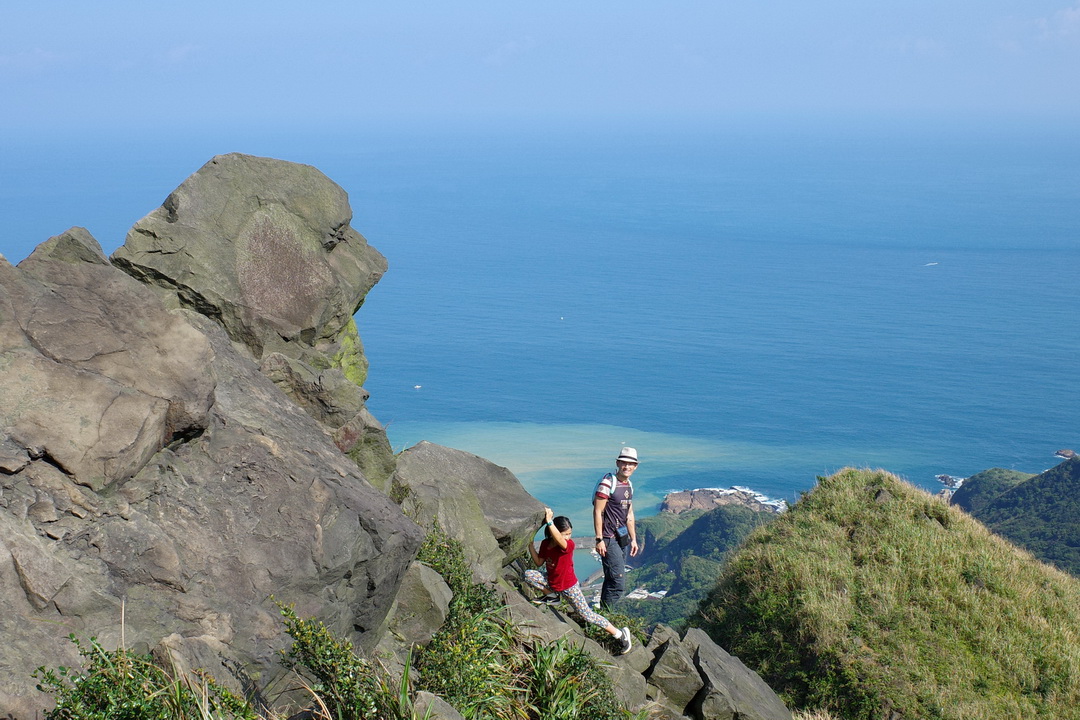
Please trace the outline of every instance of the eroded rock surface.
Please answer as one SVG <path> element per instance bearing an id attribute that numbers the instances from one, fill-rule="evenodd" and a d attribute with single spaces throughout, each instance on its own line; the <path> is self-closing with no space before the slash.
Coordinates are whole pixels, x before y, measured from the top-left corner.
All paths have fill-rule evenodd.
<path id="1" fill-rule="evenodd" d="M 186 666 L 203 666 L 209 656 L 266 684 L 281 670 L 276 653 L 288 640 L 271 596 L 325 622 L 335 633 L 372 648 L 423 532 L 369 482 L 348 453 L 361 445 L 387 478 L 394 463 L 381 428 L 365 409 L 366 392 L 355 382 L 365 366 L 352 315 L 386 263 L 348 224 L 350 214 L 344 193 L 313 168 L 240 155 L 215 158 L 134 229 L 111 263 L 88 232 L 76 227 L 44 243 L 16 268 L 0 259 L 0 587 L 7 605 L 0 617 L 0 708 L 19 717 L 35 717 L 47 704 L 29 673 L 35 667 L 80 664 L 67 635 L 94 636 L 115 648 L 122 632 L 129 647 L 166 649 Z M 290 378 L 260 372 L 260 361 L 276 353 Z M 349 426 L 351 445 L 335 434 Z"/>
<path id="2" fill-rule="evenodd" d="M 135 224 L 123 245 L 112 256 L 113 263 L 158 292 L 168 307 L 182 307 L 206 316 L 222 326 L 239 351 L 249 354 L 297 403 L 329 429 L 337 446 L 360 464 L 370 482 L 383 488 L 394 466 L 393 455 L 383 427 L 365 408 L 366 394 L 361 388 L 369 368 L 353 316 L 386 270 L 388 261 L 350 225 L 352 213 L 346 192 L 314 167 L 235 153 L 214 157 L 168 196 L 162 206 Z"/>

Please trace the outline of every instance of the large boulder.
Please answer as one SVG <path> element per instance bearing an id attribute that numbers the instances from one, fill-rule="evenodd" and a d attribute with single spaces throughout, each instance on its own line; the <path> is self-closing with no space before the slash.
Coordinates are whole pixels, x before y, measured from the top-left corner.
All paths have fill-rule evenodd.
<path id="1" fill-rule="evenodd" d="M 386 619 L 386 630 L 375 653 L 390 669 L 400 672 L 404 668 L 410 653 L 418 646 L 426 645 L 442 626 L 447 618 L 453 593 L 440 574 L 422 562 L 414 561 L 406 572 Z"/>
<path id="2" fill-rule="evenodd" d="M 421 525 L 430 526 L 436 522 L 452 537 L 463 543 L 466 556 L 478 581 L 494 581 L 500 568 L 525 553 L 544 516 L 544 505 L 526 492 L 520 482 L 509 470 L 470 453 L 424 441 L 402 452 L 392 479 L 393 492 L 403 494 L 403 509 Z"/>
<path id="3" fill-rule="evenodd" d="M 297 613 L 322 619 L 332 631 L 367 649 L 375 645 L 400 583 L 422 538 L 422 531 L 367 481 L 358 467 L 334 443 L 330 433 L 286 396 L 211 318 L 185 310 L 170 310 L 156 292 L 108 264 L 94 238 L 79 228 L 47 241 L 16 268 L 0 258 L 0 464 L 0 589 L 7 601 L 0 619 L 0 708 L 16 717 L 36 717 L 48 702 L 35 688 L 30 672 L 34 667 L 80 664 L 67 635 L 96 636 L 107 646 L 158 647 L 192 668 L 215 656 L 219 667 L 236 667 L 262 687 L 282 672 L 276 652 L 288 643 L 274 600 L 296 605 Z"/>
<path id="4" fill-rule="evenodd" d="M 683 713 L 704 686 L 705 682 L 697 671 L 694 661 L 690 654 L 677 641 L 669 641 L 658 649 L 655 662 L 648 676 L 649 683 L 657 687 L 673 706 Z"/>
<path id="5" fill-rule="evenodd" d="M 747 668 L 738 658 L 731 655 L 714 643 L 704 631 L 694 628 L 687 631 L 683 639 L 683 646 L 692 654 L 705 684 L 692 702 L 687 714 L 703 720 L 791 720 L 791 713 L 772 689 L 755 673 Z"/>
<path id="6" fill-rule="evenodd" d="M 156 290 L 169 307 L 183 307 L 219 322 L 238 349 L 263 363 L 263 368 L 296 402 L 329 429 L 336 444 L 362 467 L 370 482 L 383 487 L 393 470 L 393 454 L 383 428 L 363 407 L 368 394 L 361 390 L 368 366 L 353 317 L 369 291 L 387 269 L 387 260 L 350 226 L 352 214 L 345 191 L 312 166 L 238 154 L 215 156 L 167 197 L 163 205 L 135 224 L 122 247 L 113 253 L 111 262 Z"/>
<path id="7" fill-rule="evenodd" d="M 238 154 L 216 156 L 168 196 L 162 206 L 137 222 L 112 258 L 119 267 L 168 293 L 180 305 L 217 319 L 233 340 L 246 346 L 256 359 L 275 351 L 303 359 L 306 348 L 326 349 L 337 344 L 365 296 L 386 270 L 386 259 L 349 225 L 352 214 L 345 191 L 312 166 Z"/>
<path id="8" fill-rule="evenodd" d="M 93 237 L 78 227 L 44 243 L 20 264 L 18 272 L 7 262 L 0 263 L 0 280 L 5 290 L 0 311 L 0 341 L 4 354 L 5 380 L 0 386 L 0 412 L 5 413 L 5 431 L 17 445 L 30 450 L 92 489 L 99 490 L 138 471 L 156 451 L 176 438 L 197 434 L 206 426 L 215 378 L 206 371 L 213 357 L 208 340 L 181 318 L 167 313 L 148 288 L 111 268 Z"/>

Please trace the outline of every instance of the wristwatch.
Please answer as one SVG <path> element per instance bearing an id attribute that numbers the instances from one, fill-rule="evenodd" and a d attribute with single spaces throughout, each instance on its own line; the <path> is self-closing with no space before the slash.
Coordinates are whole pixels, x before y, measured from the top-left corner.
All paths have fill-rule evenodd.
<path id="1" fill-rule="evenodd" d="M 596 540 L 596 542 L 603 542 L 605 538 L 601 537 L 597 537 Z"/>

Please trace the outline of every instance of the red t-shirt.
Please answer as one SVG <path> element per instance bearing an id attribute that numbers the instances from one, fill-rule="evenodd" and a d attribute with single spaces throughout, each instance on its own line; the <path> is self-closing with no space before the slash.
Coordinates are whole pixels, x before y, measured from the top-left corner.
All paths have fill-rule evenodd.
<path id="1" fill-rule="evenodd" d="M 578 581 L 574 572 L 573 559 L 574 541 L 569 539 L 565 550 L 549 539 L 544 538 L 537 553 L 545 562 L 548 584 L 555 592 L 560 592 L 574 586 Z"/>

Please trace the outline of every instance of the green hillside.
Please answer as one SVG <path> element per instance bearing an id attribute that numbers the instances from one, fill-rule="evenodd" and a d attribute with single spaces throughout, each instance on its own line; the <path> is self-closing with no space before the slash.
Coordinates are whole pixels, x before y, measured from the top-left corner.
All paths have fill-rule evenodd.
<path id="1" fill-rule="evenodd" d="M 627 612 L 648 622 L 660 622 L 677 626 L 683 624 L 714 585 L 728 554 L 757 527 L 777 517 L 773 512 L 751 510 L 746 507 L 730 505 L 707 510 L 692 510 L 677 514 L 666 512 L 637 520 L 638 533 L 644 538 L 644 549 L 635 562 L 636 568 L 628 575 L 628 588 L 643 586 L 654 592 L 667 589 L 668 595 L 662 600 L 627 600 L 622 604 Z"/>
<path id="2" fill-rule="evenodd" d="M 992 533 L 967 514 L 885 472 L 846 469 L 820 482 L 785 514 L 755 532 L 730 559 L 718 583 L 692 621 L 754 669 L 794 707 L 830 709 L 843 718 L 939 718 L 967 720 L 1013 718 L 1080 718 L 1080 581 L 1044 564 Z"/>
<path id="3" fill-rule="evenodd" d="M 1076 576 L 1080 576 L 1080 458 L 1074 458 L 1001 492 L 984 504 L 970 511 L 972 515 L 992 530 L 1031 552 L 1040 559 Z"/>
<path id="4" fill-rule="evenodd" d="M 951 502 L 972 514 L 977 513 L 1003 493 L 1032 478 L 1035 474 L 999 468 L 993 468 L 973 475 L 966 479 L 960 488 L 953 494 Z"/>

